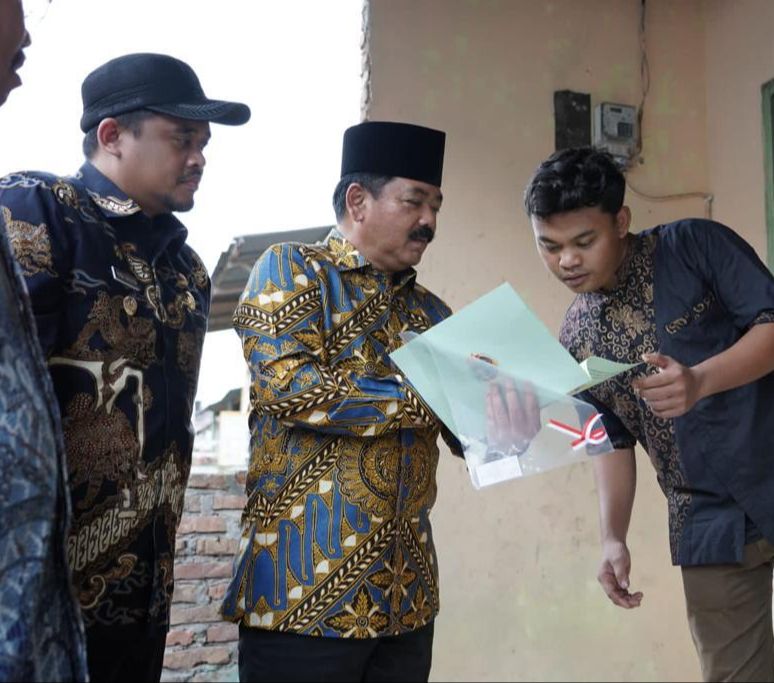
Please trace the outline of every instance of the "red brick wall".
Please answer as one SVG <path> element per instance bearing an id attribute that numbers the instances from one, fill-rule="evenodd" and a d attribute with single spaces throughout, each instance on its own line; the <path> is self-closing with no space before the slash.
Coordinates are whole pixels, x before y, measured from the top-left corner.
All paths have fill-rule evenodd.
<path id="1" fill-rule="evenodd" d="M 221 620 L 218 611 L 231 574 L 231 565 L 239 543 L 239 521 L 246 499 L 244 493 L 245 471 L 226 474 L 192 474 L 186 491 L 184 513 L 177 533 L 175 572 L 175 589 L 162 677 L 162 681 L 237 681 L 237 626 Z"/>

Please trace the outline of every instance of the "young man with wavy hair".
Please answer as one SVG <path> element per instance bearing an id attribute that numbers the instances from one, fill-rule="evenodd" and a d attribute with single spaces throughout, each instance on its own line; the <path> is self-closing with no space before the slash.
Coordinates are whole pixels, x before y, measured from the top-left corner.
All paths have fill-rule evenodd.
<path id="1" fill-rule="evenodd" d="M 627 609 L 639 607 L 643 593 L 630 591 L 631 560 L 626 540 L 636 482 L 634 448 L 637 442 L 648 452 L 668 502 L 672 563 L 681 566 L 690 626 L 706 680 L 774 680 L 774 636 L 772 632 L 772 564 L 774 560 L 774 423 L 774 279 L 751 247 L 728 227 L 705 219 L 685 219 L 630 234 L 631 211 L 624 205 L 625 177 L 608 154 L 588 148 L 558 151 L 539 166 L 525 191 L 525 207 L 530 217 L 539 254 L 550 271 L 577 295 L 565 317 L 560 340 L 579 362 L 592 355 L 629 363 L 646 363 L 581 395 L 599 409 L 616 452 L 594 458 L 600 506 L 602 558 L 598 579 L 612 603 Z"/>

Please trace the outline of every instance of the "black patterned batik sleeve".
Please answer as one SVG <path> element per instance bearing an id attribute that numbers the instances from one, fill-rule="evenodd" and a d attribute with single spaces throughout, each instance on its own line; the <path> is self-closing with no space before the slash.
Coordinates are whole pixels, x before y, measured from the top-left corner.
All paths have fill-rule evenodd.
<path id="1" fill-rule="evenodd" d="M 58 204 L 51 185 L 40 179 L 15 173 L 0 180 L 0 221 L 7 234 L 9 244 L 26 283 L 32 305 L 41 346 L 46 357 L 50 356 L 55 346 L 63 308 L 62 303 L 65 295 L 66 279 L 70 272 L 67 238 L 68 224 L 65 213 Z"/>

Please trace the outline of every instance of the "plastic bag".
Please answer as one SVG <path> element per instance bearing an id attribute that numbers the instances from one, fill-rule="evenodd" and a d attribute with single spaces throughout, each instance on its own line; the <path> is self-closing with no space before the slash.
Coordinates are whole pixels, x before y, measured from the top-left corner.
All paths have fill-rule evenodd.
<path id="1" fill-rule="evenodd" d="M 473 486 L 477 489 L 511 479 L 532 475 L 578 462 L 587 456 L 610 452 L 614 450 L 602 423 L 602 417 L 592 405 L 565 394 L 559 394 L 523 380 L 500 369 L 495 358 L 468 356 L 425 343 L 421 336 L 410 335 L 416 353 L 423 354 L 424 377 L 418 378 L 420 383 L 434 386 L 431 408 L 438 411 L 449 429 L 461 443 Z M 422 387 L 416 388 L 422 396 Z"/>

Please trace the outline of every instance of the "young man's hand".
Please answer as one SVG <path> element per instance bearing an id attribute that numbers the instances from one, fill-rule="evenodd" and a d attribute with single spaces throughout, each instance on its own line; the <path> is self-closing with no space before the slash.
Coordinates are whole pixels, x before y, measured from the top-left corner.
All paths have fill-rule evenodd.
<path id="1" fill-rule="evenodd" d="M 631 566 L 631 560 L 629 550 L 624 542 L 616 541 L 611 541 L 603 543 L 603 558 L 598 573 L 597 578 L 608 598 L 616 605 L 625 609 L 632 609 L 640 606 L 643 596 L 642 592 L 629 593 L 629 577 Z"/>
<path id="2" fill-rule="evenodd" d="M 670 357 L 659 353 L 643 354 L 643 360 L 650 365 L 659 369 L 657 373 L 636 379 L 632 382 L 635 391 L 648 405 L 656 416 L 663 418 L 674 418 L 686 414 L 702 398 L 700 378 L 694 369 L 683 365 Z"/>

